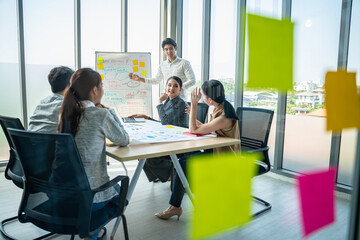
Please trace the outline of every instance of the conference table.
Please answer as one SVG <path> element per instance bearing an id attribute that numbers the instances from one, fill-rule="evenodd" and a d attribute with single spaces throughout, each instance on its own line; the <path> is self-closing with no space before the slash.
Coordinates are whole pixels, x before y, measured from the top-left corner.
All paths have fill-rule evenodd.
<path id="1" fill-rule="evenodd" d="M 207 136 L 197 137 L 193 136 L 189 137 L 185 140 L 179 141 L 171 141 L 175 139 L 179 140 L 177 136 L 171 135 L 168 131 L 177 128 L 176 126 L 163 126 L 159 123 L 153 123 L 147 121 L 143 124 L 124 124 L 125 128 L 128 132 L 133 141 L 127 147 L 111 146 L 106 146 L 106 155 L 121 162 L 136 160 L 139 160 L 136 168 L 129 185 L 127 197 L 129 203 L 147 158 L 166 156 L 170 156 L 179 177 L 190 199 L 193 200 L 193 195 L 186 177 L 182 169 L 178 159 L 177 154 L 186 153 L 234 145 L 239 143 L 239 139 L 212 136 L 206 137 Z M 140 139 L 145 135 L 137 134 L 142 131 L 148 131 L 150 129 L 154 129 L 163 134 L 159 136 L 159 142 L 153 143 L 139 143 L 136 138 Z M 118 218 L 113 229 L 113 231 L 110 238 L 112 239 L 122 218 Z M 145 136 L 152 134 L 150 130 Z M 163 141 L 167 138 L 172 140 L 170 141 Z"/>

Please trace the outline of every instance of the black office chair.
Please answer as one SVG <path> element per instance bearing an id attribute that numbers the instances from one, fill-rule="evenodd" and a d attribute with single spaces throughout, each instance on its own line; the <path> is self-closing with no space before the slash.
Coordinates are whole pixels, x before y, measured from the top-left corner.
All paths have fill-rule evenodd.
<path id="1" fill-rule="evenodd" d="M 258 152 L 262 153 L 263 159 L 259 159 L 256 163 L 259 168 L 258 174 L 256 175 L 261 175 L 271 170 L 271 165 L 269 159 L 268 153 L 269 147 L 267 144 L 274 112 L 274 111 L 265 109 L 244 107 L 239 107 L 236 112 L 240 120 L 238 121 L 239 125 L 241 144 L 241 150 L 248 152 Z M 253 217 L 257 216 L 271 209 L 271 204 L 257 197 L 252 196 L 256 201 L 265 206 L 263 209 L 253 214 Z"/>
<path id="2" fill-rule="evenodd" d="M 96 189 L 91 190 L 84 167 L 74 140 L 71 134 L 61 134 L 39 133 L 25 131 L 10 128 L 8 131 L 13 142 L 24 173 L 23 181 L 24 183 L 24 190 L 18 213 L 19 221 L 23 223 L 30 222 L 42 229 L 54 233 L 71 235 L 71 239 L 74 239 L 74 235 L 78 235 L 82 238 L 87 237 L 97 232 L 113 218 L 121 217 L 123 221 L 125 239 L 128 239 L 127 225 L 124 211 L 129 180 L 128 176 L 118 176 Z M 92 212 L 92 207 L 94 195 L 113 186 L 121 181 L 121 186 L 119 202 L 115 204 L 111 202 L 104 207 L 97 211 Z"/>
<path id="3" fill-rule="evenodd" d="M 21 122 L 18 118 L 9 117 L 5 116 L 0 116 L 0 124 L 2 128 L 10 149 L 9 152 L 9 160 L 5 170 L 5 179 L 12 180 L 15 185 L 20 188 L 23 188 L 23 179 L 22 181 L 23 174 L 19 160 L 16 155 L 14 146 L 12 142 L 9 134 L 6 128 L 13 128 L 17 129 L 24 130 L 24 128 Z M 5 225 L 17 220 L 19 216 L 13 216 L 15 217 L 8 218 L 1 221 L 0 230 L 2 235 L 8 239 L 13 239 L 5 230 Z M 50 233 L 45 235 L 46 236 L 54 235 Z"/>
<path id="4" fill-rule="evenodd" d="M 205 103 L 201 103 L 199 102 L 197 106 L 197 112 L 196 117 L 197 115 L 197 120 L 203 123 L 205 123 L 207 117 L 208 111 L 209 106 Z M 191 106 L 191 102 L 188 102 L 189 106 Z"/>

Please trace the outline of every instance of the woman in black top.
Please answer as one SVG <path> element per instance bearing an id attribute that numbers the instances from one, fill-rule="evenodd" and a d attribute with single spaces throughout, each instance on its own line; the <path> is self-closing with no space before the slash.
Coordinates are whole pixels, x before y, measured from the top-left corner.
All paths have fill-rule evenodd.
<path id="1" fill-rule="evenodd" d="M 179 95 L 182 90 L 182 80 L 176 76 L 172 76 L 167 80 L 165 92 L 160 95 L 159 99 L 159 103 L 157 106 L 158 114 L 163 125 L 173 125 L 183 127 L 188 127 L 188 117 L 185 111 L 186 107 L 185 100 L 181 99 Z M 170 156 L 164 156 L 155 158 L 147 159 L 143 169 L 147 176 L 149 181 L 159 181 L 165 182 L 170 178 L 171 172 L 173 168 Z M 142 118 L 154 120 L 148 116 L 141 114 L 137 114 L 129 117 L 144 117 Z"/>

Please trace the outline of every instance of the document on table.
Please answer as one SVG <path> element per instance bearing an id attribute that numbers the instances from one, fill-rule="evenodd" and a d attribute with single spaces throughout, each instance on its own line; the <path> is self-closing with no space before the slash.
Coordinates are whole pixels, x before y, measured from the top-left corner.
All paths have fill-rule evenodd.
<path id="1" fill-rule="evenodd" d="M 183 134 L 189 129 L 171 125 L 162 125 L 161 123 L 154 121 L 146 120 L 145 123 L 123 123 L 124 127 L 128 134 L 131 140 L 131 144 L 149 143 L 172 142 L 177 141 L 194 140 L 212 137 L 216 137 L 216 135 L 212 134 L 201 136 L 194 136 Z"/>

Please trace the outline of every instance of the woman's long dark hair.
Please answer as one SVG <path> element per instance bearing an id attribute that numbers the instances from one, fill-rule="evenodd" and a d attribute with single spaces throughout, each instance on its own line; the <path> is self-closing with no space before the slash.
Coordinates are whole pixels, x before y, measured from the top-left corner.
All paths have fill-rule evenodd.
<path id="1" fill-rule="evenodd" d="M 60 119 L 58 127 L 58 131 L 62 133 L 71 133 L 75 136 L 78 130 L 79 121 L 81 116 L 84 111 L 84 107 L 82 106 L 81 101 L 85 100 L 89 100 L 90 93 L 94 86 L 100 87 L 101 81 L 101 77 L 99 73 L 89 68 L 81 68 L 75 72 L 72 76 L 70 81 L 71 85 L 65 96 L 61 107 L 60 114 Z"/>
<path id="2" fill-rule="evenodd" d="M 217 103 L 220 103 L 218 104 L 224 103 L 224 110 L 226 118 L 235 119 L 235 120 L 239 120 L 234 108 L 233 107 L 225 98 L 225 93 L 224 88 L 221 82 L 217 80 L 206 80 L 202 85 L 202 90 L 206 97 L 209 98 L 209 97 Z"/>

